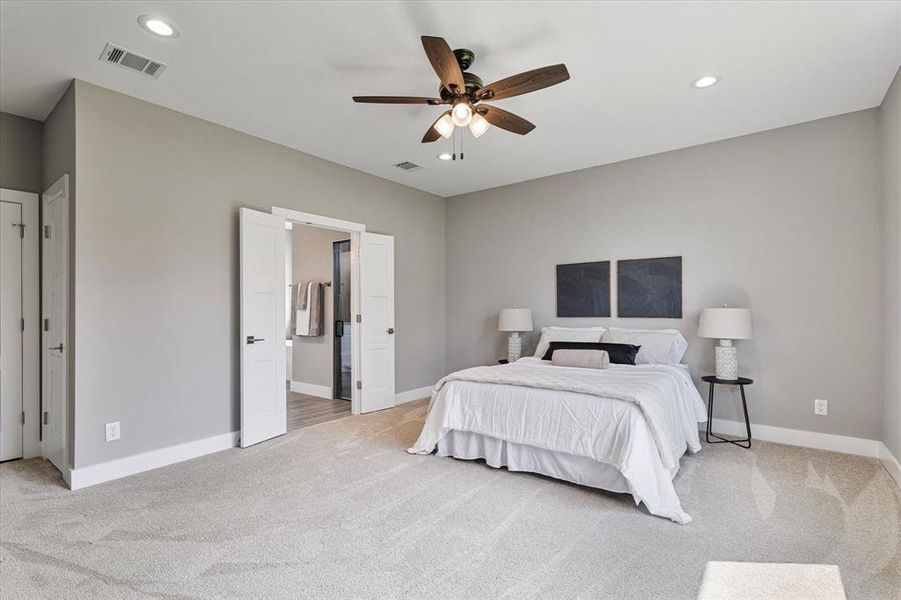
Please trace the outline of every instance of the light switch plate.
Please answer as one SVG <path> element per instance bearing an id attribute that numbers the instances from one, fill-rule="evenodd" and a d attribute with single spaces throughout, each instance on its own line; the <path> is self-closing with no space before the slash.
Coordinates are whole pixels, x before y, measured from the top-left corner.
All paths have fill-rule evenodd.
<path id="1" fill-rule="evenodd" d="M 105 427 L 106 433 L 106 442 L 109 442 L 119 440 L 121 436 L 120 426 L 120 422 L 114 422 L 110 423 L 107 423 Z"/>

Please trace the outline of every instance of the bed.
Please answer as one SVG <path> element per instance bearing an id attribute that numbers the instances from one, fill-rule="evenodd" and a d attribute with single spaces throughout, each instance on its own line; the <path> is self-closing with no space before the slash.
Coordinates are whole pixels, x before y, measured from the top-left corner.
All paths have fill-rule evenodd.
<path id="1" fill-rule="evenodd" d="M 511 364 L 467 369 L 448 375 L 435 386 L 426 421 L 419 437 L 408 453 L 428 454 L 465 459 L 484 459 L 489 466 L 541 474 L 570 482 L 634 496 L 636 504 L 643 503 L 649 512 L 685 525 L 692 519 L 682 508 L 672 482 L 678 471 L 681 456 L 701 450 L 697 423 L 706 421 L 706 409 L 685 365 L 665 364 L 610 365 L 606 370 L 559 366 L 537 357 L 525 357 Z"/>

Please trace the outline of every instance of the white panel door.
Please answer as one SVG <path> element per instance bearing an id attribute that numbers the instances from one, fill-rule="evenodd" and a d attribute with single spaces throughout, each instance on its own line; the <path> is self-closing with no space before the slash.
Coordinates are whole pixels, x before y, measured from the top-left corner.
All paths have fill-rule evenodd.
<path id="1" fill-rule="evenodd" d="M 23 291 L 22 268 L 23 248 L 20 230 L 23 223 L 22 204 L 0 201 L 0 462 L 23 457 L 23 355 L 22 306 Z"/>
<path id="2" fill-rule="evenodd" d="M 241 447 L 246 447 L 286 433 L 286 414 L 285 289 L 285 248 L 286 242 L 284 217 L 243 208 L 240 211 L 240 333 L 241 387 Z"/>
<path id="3" fill-rule="evenodd" d="M 42 353 L 43 385 L 42 395 L 44 415 L 43 436 L 45 443 L 45 455 L 65 476 L 68 472 L 67 426 L 68 394 L 67 334 L 68 330 L 68 175 L 65 175 L 43 194 L 44 234 L 42 238 L 43 258 L 42 283 L 42 310 L 44 319 Z"/>
<path id="4" fill-rule="evenodd" d="M 365 413 L 395 407 L 395 352 L 394 307 L 394 236 L 363 232 L 361 236 L 360 255 L 360 290 L 362 320 L 360 329 L 361 353 L 360 383 L 361 387 L 361 412 Z"/>

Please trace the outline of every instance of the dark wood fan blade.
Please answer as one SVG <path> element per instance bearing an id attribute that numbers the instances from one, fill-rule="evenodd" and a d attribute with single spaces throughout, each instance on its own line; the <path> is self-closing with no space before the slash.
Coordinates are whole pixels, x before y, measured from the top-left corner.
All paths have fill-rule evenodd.
<path id="1" fill-rule="evenodd" d="M 416 97 L 398 96 L 354 96 L 353 101 L 360 103 L 371 103 L 394 104 L 421 104 L 438 105 L 444 102 L 439 98 Z"/>
<path id="2" fill-rule="evenodd" d="M 517 134 L 524 135 L 533 130 L 536 126 L 532 123 L 514 114 L 494 106 L 484 105 L 480 104 L 478 110 L 490 124 Z"/>
<path id="3" fill-rule="evenodd" d="M 485 100 L 495 100 L 507 98 L 532 92 L 561 83 L 569 79 L 569 74 L 564 64 L 558 64 L 529 71 L 512 76 L 482 87 L 477 93 L 478 97 Z"/>
<path id="4" fill-rule="evenodd" d="M 423 36 L 421 38 L 423 47 L 432 66 L 444 87 L 451 91 L 458 91 L 462 92 L 465 88 L 462 72 L 454 54 L 445 40 L 439 37 Z"/>
<path id="5" fill-rule="evenodd" d="M 450 113 L 450 111 L 446 111 L 436 119 L 426 132 L 422 139 L 422 143 L 430 143 L 438 140 L 441 136 L 435 127 L 438 121 L 446 115 Z"/>

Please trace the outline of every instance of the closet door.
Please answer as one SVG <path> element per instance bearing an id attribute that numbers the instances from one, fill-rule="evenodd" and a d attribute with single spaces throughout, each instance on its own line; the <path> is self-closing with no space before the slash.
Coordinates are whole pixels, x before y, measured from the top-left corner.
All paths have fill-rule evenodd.
<path id="1" fill-rule="evenodd" d="M 3 201 L 0 205 L 0 270 L 0 462 L 23 457 L 23 382 L 22 279 L 22 239 L 19 228 L 23 221 L 21 204 Z"/>

